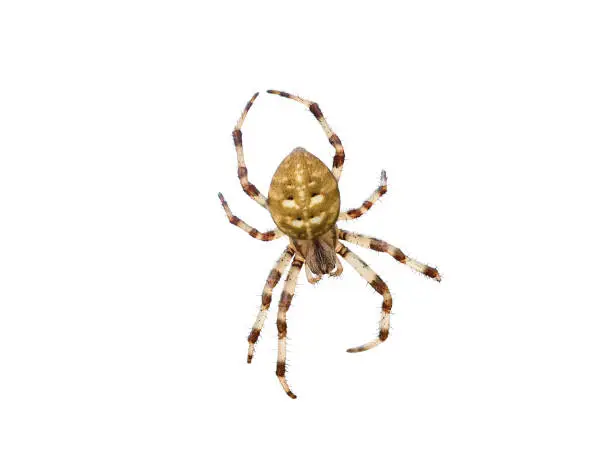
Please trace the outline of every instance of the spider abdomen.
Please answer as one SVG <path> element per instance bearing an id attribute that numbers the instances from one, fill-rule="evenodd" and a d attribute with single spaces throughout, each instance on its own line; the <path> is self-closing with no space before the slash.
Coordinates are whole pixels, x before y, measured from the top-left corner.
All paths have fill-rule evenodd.
<path id="1" fill-rule="evenodd" d="M 269 209 L 273 219 L 277 226 L 290 237 L 296 239 L 313 239 L 325 233 L 336 223 L 340 208 L 340 198 L 337 181 L 327 166 L 315 156 L 302 148 L 296 148 L 281 162 L 272 179 L 268 195 Z"/>

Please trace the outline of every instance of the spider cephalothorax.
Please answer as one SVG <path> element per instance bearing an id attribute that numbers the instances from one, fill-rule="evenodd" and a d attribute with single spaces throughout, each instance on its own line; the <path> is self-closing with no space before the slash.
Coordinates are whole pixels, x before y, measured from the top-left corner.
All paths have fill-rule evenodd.
<path id="1" fill-rule="evenodd" d="M 283 272 L 290 266 L 280 300 L 277 322 L 278 336 L 278 356 L 276 373 L 286 393 L 292 398 L 296 398 L 285 379 L 287 323 L 285 318 L 294 294 L 298 275 L 305 264 L 307 278 L 310 283 L 316 283 L 324 275 L 337 276 L 343 271 L 338 255 L 351 265 L 383 297 L 382 312 L 378 338 L 358 347 L 348 349 L 348 353 L 366 351 L 386 340 L 388 336 L 392 299 L 388 287 L 376 273 L 360 258 L 340 242 L 344 241 L 385 253 L 427 276 L 440 281 L 440 277 L 437 270 L 408 257 L 399 249 L 381 240 L 336 228 L 336 222 L 351 220 L 361 216 L 387 191 L 387 179 L 384 170 L 381 175 L 381 184 L 367 200 L 358 208 L 340 212 L 340 196 L 338 184 L 344 161 L 344 149 L 339 138 L 330 128 L 317 104 L 284 92 L 271 90 L 267 92 L 297 101 L 305 105 L 320 123 L 335 151 L 331 170 L 315 156 L 302 148 L 296 148 L 282 161 L 272 179 L 267 199 L 248 179 L 248 173 L 244 159 L 241 128 L 248 112 L 258 94 L 256 93 L 247 104 L 233 132 L 233 136 L 238 158 L 238 175 L 244 191 L 259 204 L 268 210 L 277 226 L 274 230 L 262 233 L 247 224 L 233 214 L 223 196 L 219 195 L 229 221 L 247 232 L 254 238 L 269 241 L 288 235 L 289 244 L 270 273 L 263 290 L 261 308 L 248 338 L 249 346 L 247 361 L 250 363 L 271 302 L 272 291 L 279 282 Z"/>

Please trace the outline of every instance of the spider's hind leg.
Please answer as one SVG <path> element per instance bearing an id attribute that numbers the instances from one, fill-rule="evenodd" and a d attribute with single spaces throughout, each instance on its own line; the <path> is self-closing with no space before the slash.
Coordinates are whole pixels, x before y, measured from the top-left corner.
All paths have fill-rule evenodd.
<path id="1" fill-rule="evenodd" d="M 295 257 L 287 276 L 279 304 L 279 309 L 277 318 L 278 340 L 278 352 L 276 374 L 283 388 L 289 397 L 295 399 L 297 396 L 291 390 L 285 378 L 286 370 L 286 346 L 287 328 L 286 315 L 289 309 L 294 294 L 298 276 L 302 268 L 304 262 L 301 258 Z"/>
<path id="2" fill-rule="evenodd" d="M 271 303 L 272 293 L 290 262 L 294 252 L 291 248 L 287 247 L 276 263 L 274 267 L 270 272 L 265 284 L 262 295 L 262 301 L 261 306 L 248 338 L 249 346 L 247 359 L 247 363 L 251 363 L 254 353 L 255 345 L 259 337 L 265 321 L 267 313 Z"/>
<path id="3" fill-rule="evenodd" d="M 354 353 L 368 350 L 378 345 L 383 342 L 388 338 L 390 325 L 390 317 L 392 305 L 392 298 L 389 290 L 385 282 L 360 258 L 342 244 L 338 242 L 336 249 L 339 255 L 343 257 L 372 287 L 377 292 L 383 296 L 383 300 L 382 307 L 378 338 L 360 346 L 348 349 L 347 352 Z"/>

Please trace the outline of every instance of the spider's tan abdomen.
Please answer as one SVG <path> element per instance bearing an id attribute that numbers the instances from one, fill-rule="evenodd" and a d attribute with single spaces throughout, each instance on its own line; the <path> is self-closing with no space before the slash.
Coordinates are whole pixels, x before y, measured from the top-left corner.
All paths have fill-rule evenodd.
<path id="1" fill-rule="evenodd" d="M 272 179 L 268 195 L 269 209 L 273 219 L 277 226 L 290 237 L 296 239 L 313 239 L 325 233 L 336 223 L 339 214 L 340 204 L 340 198 L 337 181 L 327 166 L 315 156 L 302 148 L 296 148 L 282 161 Z"/>

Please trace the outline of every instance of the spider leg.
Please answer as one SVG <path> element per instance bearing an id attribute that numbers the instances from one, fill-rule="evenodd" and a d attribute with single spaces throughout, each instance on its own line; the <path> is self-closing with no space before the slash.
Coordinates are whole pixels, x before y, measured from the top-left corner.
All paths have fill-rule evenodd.
<path id="1" fill-rule="evenodd" d="M 242 133 L 241 128 L 248 112 L 259 93 L 255 93 L 251 99 L 250 99 L 242 113 L 240 118 L 237 123 L 232 134 L 237 154 L 238 166 L 238 176 L 242 187 L 246 194 L 253 199 L 259 204 L 266 209 L 268 209 L 267 200 L 265 196 L 248 180 L 248 171 L 245 164 L 242 140 Z"/>
<path id="2" fill-rule="evenodd" d="M 398 261 L 425 275 L 438 281 L 441 281 L 441 277 L 437 269 L 426 265 L 407 256 L 398 248 L 384 241 L 375 238 L 340 229 L 338 231 L 338 238 L 345 241 L 367 248 L 380 252 L 386 252 Z"/>
<path id="3" fill-rule="evenodd" d="M 370 285 L 377 292 L 383 296 L 382 310 L 381 315 L 378 338 L 360 346 L 348 349 L 347 352 L 354 353 L 368 350 L 378 345 L 386 340 L 389 334 L 390 320 L 390 316 L 392 305 L 392 298 L 389 290 L 386 284 L 365 262 L 354 253 L 338 242 L 336 250 Z"/>
<path id="4" fill-rule="evenodd" d="M 374 204 L 381 197 L 387 192 L 387 179 L 386 172 L 383 170 L 381 173 L 380 182 L 379 186 L 362 205 L 358 208 L 348 210 L 340 213 L 337 221 L 345 221 L 355 219 L 365 214 Z"/>
<path id="5" fill-rule="evenodd" d="M 261 306 L 248 338 L 249 345 L 247 362 L 251 363 L 254 353 L 254 348 L 264 324 L 269 307 L 270 307 L 273 291 L 290 262 L 294 252 L 290 247 L 287 247 L 282 254 L 269 274 L 263 289 Z"/>
<path id="6" fill-rule="evenodd" d="M 270 241 L 285 236 L 283 232 L 277 228 L 273 230 L 262 233 L 256 229 L 247 224 L 236 216 L 232 214 L 230 209 L 222 194 L 220 192 L 218 195 L 221 201 L 223 207 L 228 218 L 230 223 L 240 228 L 246 232 L 252 237 L 264 241 Z"/>
<path id="7" fill-rule="evenodd" d="M 285 378 L 286 368 L 286 342 L 287 330 L 286 315 L 291 303 L 294 294 L 298 276 L 302 268 L 304 262 L 301 258 L 296 256 L 293 261 L 284 285 L 279 304 L 279 309 L 277 318 L 278 340 L 278 353 L 276 374 L 284 390 L 291 398 L 295 399 L 296 395 L 291 390 Z"/>
<path id="8" fill-rule="evenodd" d="M 285 92 L 274 90 L 267 90 L 268 93 L 277 95 L 294 100 L 306 106 L 316 118 L 322 127 L 330 143 L 335 148 L 335 154 L 333 160 L 333 165 L 332 172 L 337 182 L 340 178 L 345 158 L 345 154 L 343 146 L 339 138 L 332 130 L 324 117 L 322 112 L 317 103 L 309 101 L 297 96 Z"/>

